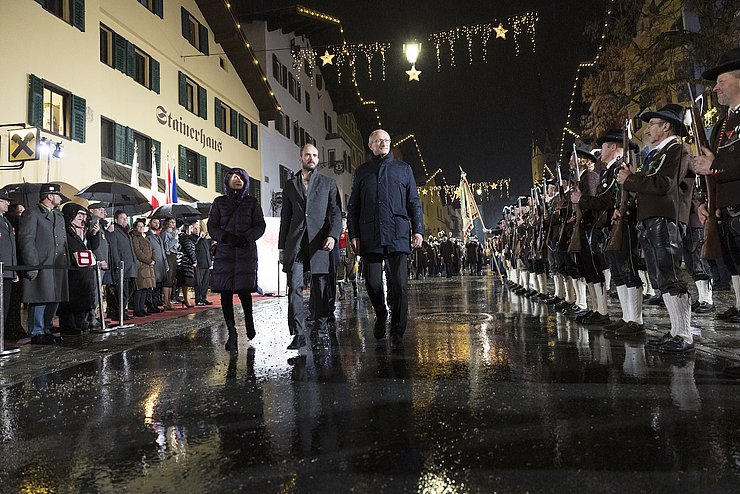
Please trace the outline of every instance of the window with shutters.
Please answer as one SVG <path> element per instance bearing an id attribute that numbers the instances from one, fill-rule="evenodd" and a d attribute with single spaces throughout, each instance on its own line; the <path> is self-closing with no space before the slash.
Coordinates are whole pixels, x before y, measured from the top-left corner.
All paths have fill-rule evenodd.
<path id="1" fill-rule="evenodd" d="M 163 0 L 138 0 L 138 2 L 150 11 L 161 18 L 163 18 Z"/>
<path id="2" fill-rule="evenodd" d="M 253 177 L 250 177 L 249 184 L 249 195 L 254 197 L 261 202 L 261 182 Z"/>
<path id="3" fill-rule="evenodd" d="M 191 45 L 204 54 L 209 55 L 208 42 L 208 29 L 202 24 L 191 14 L 184 8 L 181 8 L 182 32 L 183 37 L 188 40 Z"/>
<path id="4" fill-rule="evenodd" d="M 36 0 L 42 7 L 42 8 L 75 27 L 84 32 L 85 28 L 85 0 Z"/>
<path id="5" fill-rule="evenodd" d="M 101 23 L 100 28 L 100 58 L 101 62 L 129 76 L 143 86 L 154 91 L 159 95 L 160 89 L 160 63 L 151 57 L 144 51 Z"/>
<path id="6" fill-rule="evenodd" d="M 114 122 L 101 116 L 101 156 L 115 161 L 115 136 L 114 134 L 115 126 Z"/>
<path id="7" fill-rule="evenodd" d="M 223 180 L 224 176 L 227 175 L 231 168 L 227 166 L 217 162 L 215 165 L 215 190 L 219 193 L 223 193 L 224 189 L 224 185 Z"/>
<path id="8" fill-rule="evenodd" d="M 207 92 L 205 88 L 199 85 L 194 81 L 183 73 L 179 71 L 179 102 L 181 106 L 204 119 L 207 119 Z M 217 123 L 220 115 L 216 115 Z"/>
<path id="9" fill-rule="evenodd" d="M 280 183 L 280 189 L 284 189 L 286 185 L 293 177 L 293 172 L 287 167 L 281 164 L 279 165 Z"/>
<path id="10" fill-rule="evenodd" d="M 190 183 L 204 187 L 207 187 L 207 158 L 190 149 L 180 145 L 179 149 L 178 178 Z"/>
<path id="11" fill-rule="evenodd" d="M 137 152 L 137 165 L 140 171 L 151 172 L 152 168 L 151 156 L 152 146 L 152 139 L 135 131 L 133 133 L 133 137 Z"/>
<path id="12" fill-rule="evenodd" d="M 111 67 L 114 67 L 113 48 L 113 31 L 102 24 L 100 26 L 100 61 L 105 64 Z"/>
<path id="13" fill-rule="evenodd" d="M 70 94 L 56 88 L 44 84 L 43 95 L 43 121 L 42 128 L 48 132 L 64 136 L 69 137 L 69 106 Z"/>

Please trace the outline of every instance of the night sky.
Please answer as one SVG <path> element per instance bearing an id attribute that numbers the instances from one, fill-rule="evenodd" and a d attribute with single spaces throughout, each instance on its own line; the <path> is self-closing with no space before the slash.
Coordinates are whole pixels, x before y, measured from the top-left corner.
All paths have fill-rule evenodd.
<path id="1" fill-rule="evenodd" d="M 386 81 L 381 81 L 379 63 L 373 67 L 373 81 L 368 79 L 364 60 L 358 62 L 358 82 L 364 98 L 377 101 L 384 128 L 394 135 L 415 133 L 429 172 L 441 167 L 449 183 L 459 182 L 459 165 L 466 171 L 471 182 L 511 178 L 511 197 L 528 192 L 531 183 L 530 162 L 532 134 L 542 139 L 545 127 L 550 129 L 553 149 L 557 153 L 578 63 L 593 59 L 597 44 L 583 33 L 586 23 L 604 19 L 606 0 L 522 0 L 514 2 L 458 0 L 388 1 L 304 0 L 303 4 L 341 19 L 348 43 L 383 41 L 394 44 L 386 54 Z M 502 20 L 507 28 L 506 18 L 528 12 L 538 11 L 535 54 L 526 36 L 522 41 L 520 55 L 515 57 L 512 31 L 508 32 L 506 42 L 491 36 L 488 46 L 488 63 L 483 63 L 480 41 L 473 44 L 473 63 L 469 64 L 467 44 L 464 38 L 455 44 L 456 67 L 449 66 L 449 55 L 443 50 L 441 72 L 438 72 L 434 45 L 427 39 L 429 34 L 461 26 Z M 402 43 L 415 38 L 424 44 L 417 65 L 421 82 L 407 82 L 409 65 L 402 53 Z M 506 199 L 482 204 L 487 226 L 493 226 Z"/>

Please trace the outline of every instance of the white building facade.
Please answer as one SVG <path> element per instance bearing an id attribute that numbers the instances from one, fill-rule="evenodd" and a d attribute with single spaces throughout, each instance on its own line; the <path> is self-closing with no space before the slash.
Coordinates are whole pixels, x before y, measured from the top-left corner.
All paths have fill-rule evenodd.
<path id="1" fill-rule="evenodd" d="M 262 189 L 262 206 L 266 216 L 279 216 L 280 192 L 291 175 L 300 169 L 299 156 L 301 147 L 308 142 L 317 146 L 320 161 L 319 172 L 336 180 L 344 211 L 351 191 L 353 170 L 358 166 L 357 160 L 361 159 L 349 136 L 353 133 L 355 138 L 360 139 L 358 129 L 351 114 L 342 117 L 342 126 L 334 108 L 332 99 L 318 64 L 312 70 L 305 64 L 294 68 L 292 50 L 311 47 L 308 36 L 297 36 L 293 33 L 284 34 L 281 29 L 269 30 L 267 21 L 258 20 L 241 26 L 254 48 L 260 63 L 267 73 L 268 83 L 274 92 L 281 109 L 278 117 L 267 125 L 261 125 L 260 142 L 263 180 Z"/>
<path id="2" fill-rule="evenodd" d="M 0 171 L 0 185 L 21 182 L 64 181 L 79 189 L 101 179 L 128 182 L 136 145 L 142 190 L 149 187 L 152 167 L 159 172 L 159 191 L 163 194 L 166 157 L 177 172 L 177 182 L 183 196 L 191 200 L 209 201 L 220 193 L 223 167 L 244 167 L 253 179 L 252 194 L 259 196 L 262 182 L 260 132 L 271 116 L 277 114 L 277 104 L 259 73 L 259 65 L 249 58 L 250 70 L 243 69 L 241 55 L 250 55 L 248 41 L 231 39 L 229 46 L 218 44 L 207 18 L 220 20 L 217 34 L 223 38 L 229 30 L 229 3 L 195 0 L 0 0 L 0 45 L 7 58 L 0 81 Z M 39 136 L 60 144 L 65 156 L 26 161 L 22 169 L 10 170 L 10 136 L 21 127 L 40 128 Z M 229 38 L 242 36 L 234 19 Z"/>

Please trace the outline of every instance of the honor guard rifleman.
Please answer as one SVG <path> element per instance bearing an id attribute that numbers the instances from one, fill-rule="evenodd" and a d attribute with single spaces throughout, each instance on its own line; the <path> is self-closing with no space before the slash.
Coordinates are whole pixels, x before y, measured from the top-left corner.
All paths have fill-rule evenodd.
<path id="1" fill-rule="evenodd" d="M 657 111 L 644 113 L 640 118 L 648 124 L 644 134 L 653 147 L 640 170 L 636 174 L 623 167 L 619 172 L 616 180 L 628 191 L 636 193 L 637 209 L 637 230 L 641 238 L 648 269 L 657 281 L 670 318 L 671 330 L 660 338 L 648 341 L 648 346 L 656 348 L 662 353 L 684 353 L 694 351 L 693 337 L 690 329 L 691 311 L 687 285 L 681 275 L 682 245 L 688 222 L 694 181 L 692 149 L 680 139 L 688 133 L 683 123 L 685 110 L 676 104 L 668 104 Z"/>

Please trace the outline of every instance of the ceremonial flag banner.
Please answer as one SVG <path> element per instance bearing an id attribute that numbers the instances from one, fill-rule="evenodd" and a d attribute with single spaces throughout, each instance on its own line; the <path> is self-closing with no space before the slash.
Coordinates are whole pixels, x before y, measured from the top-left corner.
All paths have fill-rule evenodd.
<path id="1" fill-rule="evenodd" d="M 171 202 L 174 203 L 178 203 L 177 182 L 176 171 L 176 167 L 172 167 L 171 193 Z"/>
<path id="2" fill-rule="evenodd" d="M 159 206 L 159 202 L 157 198 L 158 190 L 158 176 L 156 164 L 156 160 L 155 151 L 152 146 L 151 164 L 152 163 L 151 169 L 150 198 L 150 202 L 154 210 Z"/>
<path id="3" fill-rule="evenodd" d="M 460 194 L 460 201 L 461 209 L 463 238 L 467 238 L 473 227 L 473 221 L 476 219 L 480 219 L 480 214 L 471 189 L 466 177 L 466 173 L 461 169 L 461 176 L 459 188 Z"/>
<path id="4" fill-rule="evenodd" d="M 165 204 L 168 204 L 172 202 L 172 171 L 171 169 L 169 153 L 168 153 L 166 161 L 166 174 L 167 172 L 166 181 L 165 200 Z"/>
<path id="5" fill-rule="evenodd" d="M 133 158 L 131 166 L 131 170 L 130 185 L 133 188 L 138 189 L 139 185 L 138 176 L 138 147 L 136 143 L 134 143 L 134 149 Z"/>

